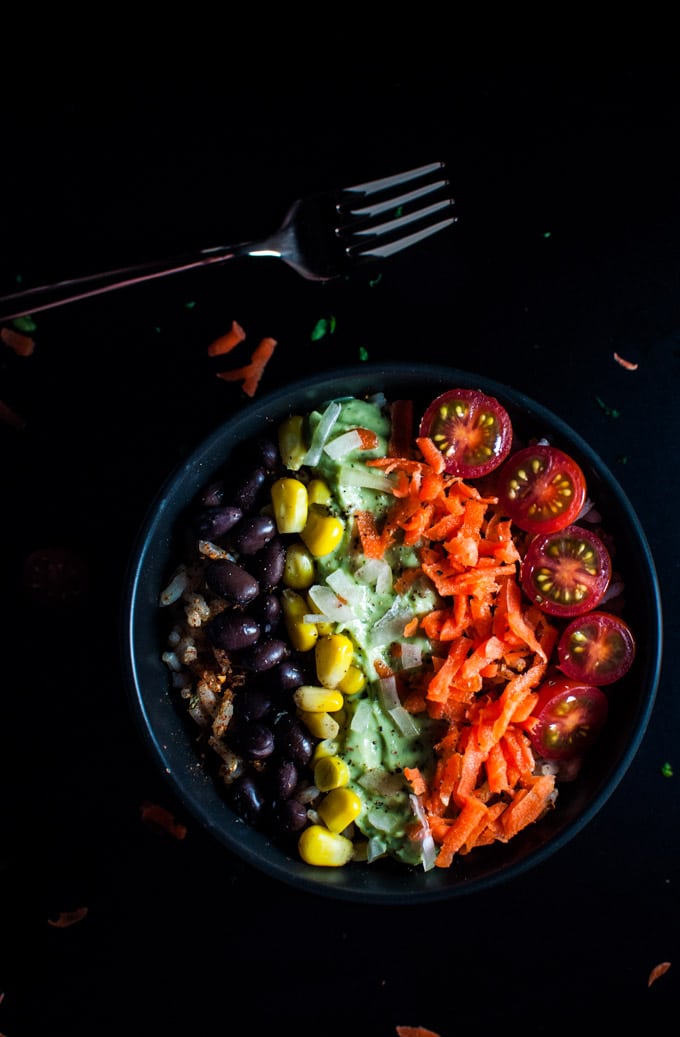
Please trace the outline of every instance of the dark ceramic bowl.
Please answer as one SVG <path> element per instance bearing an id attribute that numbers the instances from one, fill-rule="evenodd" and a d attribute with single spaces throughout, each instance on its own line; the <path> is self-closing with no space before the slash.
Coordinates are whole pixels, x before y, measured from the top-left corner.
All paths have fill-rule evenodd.
<path id="1" fill-rule="evenodd" d="M 362 903 L 405 903 L 435 901 L 488 889 L 541 863 L 575 837 L 598 813 L 618 786 L 636 754 L 646 730 L 655 699 L 661 663 L 662 629 L 659 589 L 653 559 L 637 515 L 612 474 L 584 440 L 555 415 L 515 390 L 473 374 L 440 366 L 390 364 L 338 369 L 322 377 L 303 380 L 252 402 L 202 442 L 163 486 L 141 528 L 131 559 L 124 601 L 124 664 L 129 683 L 132 708 L 149 751 L 185 808 L 226 848 L 256 868 L 300 890 Z M 220 789 L 199 760 L 190 728 L 171 697 L 169 672 L 161 659 L 166 637 L 158 597 L 178 559 L 178 538 L 186 508 L 246 438 L 270 429 L 289 413 L 308 410 L 332 398 L 382 390 L 388 399 L 412 397 L 417 416 L 436 395 L 452 387 L 478 388 L 499 399 L 509 411 L 518 437 L 546 436 L 573 456 L 586 472 L 589 492 L 617 546 L 617 564 L 626 584 L 626 617 L 644 648 L 611 698 L 609 719 L 595 750 L 591 753 L 576 780 L 560 786 L 558 808 L 505 844 L 495 844 L 456 858 L 451 868 L 425 871 L 387 860 L 335 868 L 314 868 L 286 853 L 235 815 Z"/>

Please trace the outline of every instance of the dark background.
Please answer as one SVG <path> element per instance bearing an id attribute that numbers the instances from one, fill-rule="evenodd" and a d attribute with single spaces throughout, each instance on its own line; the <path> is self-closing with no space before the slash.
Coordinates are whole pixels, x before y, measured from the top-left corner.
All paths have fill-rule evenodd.
<path id="1" fill-rule="evenodd" d="M 2 695 L 2 939 L 0 1031 L 10 1037 L 44 1035 L 271 1033 L 393 1035 L 397 1024 L 421 1024 L 446 1037 L 470 1028 L 554 1030 L 590 1019 L 659 1025 L 680 1002 L 678 939 L 680 720 L 674 666 L 677 647 L 678 380 L 680 375 L 680 188 L 677 140 L 680 75 L 675 64 L 477 63 L 463 70 L 414 39 L 397 52 L 368 47 L 353 61 L 320 45 L 298 46 L 295 60 L 233 36 L 218 61 L 170 59 L 154 72 L 132 52 L 102 64 L 91 50 L 3 67 L 0 217 L 0 295 L 47 280 L 268 233 L 296 196 L 440 159 L 447 162 L 460 218 L 456 227 L 383 265 L 380 280 L 314 285 L 277 262 L 250 260 L 125 290 L 36 317 L 35 353 L 24 359 L 1 347 L 0 398 L 26 419 L 25 429 L 0 426 L 3 528 L 0 573 L 7 618 Z M 416 358 L 475 371 L 524 391 L 566 420 L 610 465 L 642 521 L 659 573 L 664 611 L 665 657 L 655 710 L 636 759 L 602 812 L 558 855 L 500 889 L 425 907 L 361 907 L 310 897 L 250 871 L 186 816 L 141 744 L 130 718 L 119 658 L 118 610 L 125 564 L 144 513 L 164 478 L 208 432 L 246 402 L 238 387 L 219 380 L 205 350 L 236 318 L 253 344 L 267 334 L 279 341 L 259 391 L 341 364 Z M 89 584 L 75 603 L 47 606 L 26 594 L 23 565 L 31 551 L 56 546 L 73 552 L 87 570 Z M 166 806 L 189 831 L 180 842 L 142 824 L 140 806 L 146 800 Z M 47 921 L 85 905 L 89 915 L 68 929 Z M 310 335 L 318 319 L 333 315 L 337 331 L 315 343 Z M 662 960 L 673 965 L 650 989 L 648 974 Z M 640 366 L 629 372 L 614 362 L 614 351 Z"/>

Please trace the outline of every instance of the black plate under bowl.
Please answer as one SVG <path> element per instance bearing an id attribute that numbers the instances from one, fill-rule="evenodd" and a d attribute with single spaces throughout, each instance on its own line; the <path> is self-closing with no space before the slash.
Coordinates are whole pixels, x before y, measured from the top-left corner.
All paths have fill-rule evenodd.
<path id="1" fill-rule="evenodd" d="M 252 402 L 200 443 L 163 485 L 144 520 L 131 555 L 123 602 L 123 662 L 128 681 L 132 709 L 150 753 L 186 810 L 229 850 L 266 874 L 306 892 L 364 903 L 413 903 L 439 900 L 488 889 L 541 863 L 571 840 L 595 817 L 618 786 L 636 754 L 647 727 L 656 696 L 662 655 L 662 624 L 659 588 L 653 558 L 636 513 L 614 476 L 587 443 L 555 414 L 513 389 L 480 376 L 452 368 L 429 365 L 363 365 L 299 381 Z M 616 567 L 626 583 L 626 617 L 644 648 L 610 700 L 610 718 L 598 743 L 575 781 L 561 786 L 557 809 L 507 843 L 480 848 L 454 860 L 452 867 L 425 872 L 388 860 L 329 869 L 312 867 L 291 855 L 237 817 L 196 752 L 195 740 L 171 695 L 169 672 L 160 658 L 166 643 L 158 597 L 177 561 L 182 519 L 189 504 L 247 438 L 274 428 L 284 416 L 309 410 L 332 398 L 381 391 L 390 399 L 412 397 L 418 415 L 437 394 L 454 387 L 476 388 L 497 397 L 509 411 L 518 440 L 543 435 L 575 457 L 586 473 L 589 492 L 617 546 Z"/>

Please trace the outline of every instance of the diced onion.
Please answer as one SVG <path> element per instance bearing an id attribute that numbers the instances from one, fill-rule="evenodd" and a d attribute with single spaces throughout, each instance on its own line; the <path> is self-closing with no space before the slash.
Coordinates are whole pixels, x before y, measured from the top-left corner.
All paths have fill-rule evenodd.
<path id="1" fill-rule="evenodd" d="M 317 622 L 321 621 L 340 622 L 349 622 L 355 617 L 351 607 L 341 601 L 337 594 L 328 586 L 316 584 L 309 589 L 309 597 L 321 614 L 310 619 L 308 615 L 304 617 L 305 622 Z"/>
<path id="2" fill-rule="evenodd" d="M 371 468 L 361 463 L 352 464 L 342 467 L 340 480 L 343 486 L 370 489 L 391 493 L 393 489 L 393 484 L 385 474 L 376 469 Z"/>
<path id="3" fill-rule="evenodd" d="M 388 594 L 392 589 L 392 570 L 389 564 L 383 559 L 368 559 L 355 571 L 355 577 L 359 582 L 374 586 L 377 594 Z"/>
<path id="4" fill-rule="evenodd" d="M 400 705 L 395 676 L 389 676 L 379 679 L 378 686 L 381 705 L 388 712 Z"/>
<path id="5" fill-rule="evenodd" d="M 304 465 L 314 466 L 318 465 L 321 455 L 330 433 L 341 411 L 341 404 L 338 402 L 332 402 L 325 409 L 318 424 L 313 433 L 309 449 L 304 456 L 302 462 Z"/>
<path id="6" fill-rule="evenodd" d="M 420 732 L 412 717 L 404 707 L 400 705 L 388 711 L 390 715 L 405 737 L 415 737 Z"/>
<path id="7" fill-rule="evenodd" d="M 416 795 L 412 794 L 409 797 L 413 812 L 420 826 L 418 837 L 421 844 L 421 859 L 424 871 L 430 871 L 435 865 L 437 851 L 436 846 L 422 803 Z"/>
<path id="8" fill-rule="evenodd" d="M 326 582 L 337 595 L 351 606 L 360 606 L 365 603 L 366 593 L 365 588 L 357 585 L 354 579 L 344 569 L 338 569 L 328 575 Z"/>
<path id="9" fill-rule="evenodd" d="M 356 429 L 352 429 L 335 438 L 324 446 L 324 451 L 332 460 L 337 460 L 345 456 L 353 450 L 361 448 L 362 440 L 360 433 Z"/>
<path id="10" fill-rule="evenodd" d="M 387 847 L 383 840 L 376 836 L 371 836 L 368 841 L 367 860 L 369 863 L 386 855 Z"/>
<path id="11" fill-rule="evenodd" d="M 404 628 L 412 617 L 411 611 L 401 606 L 397 599 L 373 627 L 373 643 L 378 646 L 402 639 Z"/>
<path id="12" fill-rule="evenodd" d="M 371 720 L 371 708 L 369 700 L 363 699 L 358 703 L 350 724 L 350 729 L 356 733 L 364 733 L 369 727 Z"/>
<path id="13" fill-rule="evenodd" d="M 416 668 L 420 666 L 422 662 L 422 650 L 420 645 L 408 642 L 402 643 L 401 658 L 401 665 L 404 670 L 408 670 Z"/>

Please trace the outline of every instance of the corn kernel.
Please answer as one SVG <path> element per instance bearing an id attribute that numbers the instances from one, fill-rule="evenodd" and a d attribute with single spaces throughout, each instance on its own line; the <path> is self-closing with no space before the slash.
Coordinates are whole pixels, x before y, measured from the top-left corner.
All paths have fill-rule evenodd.
<path id="1" fill-rule="evenodd" d="M 342 709 L 344 702 L 342 694 L 334 689 L 331 689 L 309 685 L 302 685 L 295 690 L 293 697 L 295 704 L 301 709 L 307 712 L 327 712 L 332 713 Z"/>
<path id="2" fill-rule="evenodd" d="M 297 479 L 283 476 L 272 484 L 270 493 L 277 529 L 280 534 L 300 533 L 304 529 L 308 519 L 308 497 L 306 485 Z"/>
<path id="3" fill-rule="evenodd" d="M 301 710 L 299 714 L 300 718 L 310 733 L 315 737 L 322 740 L 329 739 L 336 739 L 340 730 L 340 724 L 329 713 L 315 712 L 309 712 Z"/>
<path id="4" fill-rule="evenodd" d="M 332 789 L 324 798 L 318 808 L 318 814 L 331 831 L 337 833 L 343 832 L 360 814 L 362 807 L 361 799 L 353 790 L 344 787 Z"/>
<path id="5" fill-rule="evenodd" d="M 322 557 L 332 552 L 341 542 L 344 532 L 343 522 L 338 518 L 326 513 L 315 505 L 309 509 L 307 521 L 300 534 L 306 546 L 315 557 Z"/>
<path id="6" fill-rule="evenodd" d="M 339 747 L 338 743 L 333 739 L 327 738 L 318 742 L 315 747 L 312 758 L 312 762 L 315 763 L 320 759 L 324 757 L 333 756 L 337 754 Z"/>
<path id="7" fill-rule="evenodd" d="M 366 677 L 363 671 L 353 664 L 349 666 L 346 674 L 336 687 L 345 695 L 350 696 L 354 695 L 363 690 L 366 684 Z"/>
<path id="8" fill-rule="evenodd" d="M 307 589 L 313 584 L 315 576 L 315 564 L 312 555 L 302 542 L 296 542 L 288 545 L 286 549 L 282 582 L 287 586 L 299 590 Z"/>
<path id="9" fill-rule="evenodd" d="M 298 841 L 298 850 L 303 861 L 308 864 L 319 866 L 339 867 L 345 865 L 351 860 L 353 852 L 353 844 L 349 839 L 320 825 L 311 825 L 303 830 Z"/>
<path id="10" fill-rule="evenodd" d="M 294 649 L 298 651 L 309 651 L 314 647 L 318 639 L 318 630 L 315 624 L 303 622 L 303 618 L 307 613 L 307 604 L 305 598 L 290 588 L 283 588 L 281 595 L 281 602 L 284 622 L 288 636 Z"/>
<path id="11" fill-rule="evenodd" d="M 325 792 L 347 785 L 350 779 L 350 772 L 347 764 L 340 756 L 323 756 L 316 764 L 314 768 L 314 783 L 320 791 Z"/>
<path id="12" fill-rule="evenodd" d="M 278 430 L 278 444 L 281 457 L 286 467 L 294 472 L 302 467 L 304 457 L 307 451 L 307 447 L 304 435 L 304 418 L 299 415 L 293 415 L 282 422 Z"/>
<path id="13" fill-rule="evenodd" d="M 307 487 L 308 493 L 309 503 L 323 506 L 327 506 L 331 500 L 331 492 L 329 487 L 325 481 L 320 479 L 312 479 Z"/>
<path id="14" fill-rule="evenodd" d="M 336 688 L 346 675 L 354 656 L 354 646 L 352 642 L 345 634 L 331 634 L 318 638 L 315 647 L 315 661 L 317 678 L 320 684 L 328 688 Z"/>

